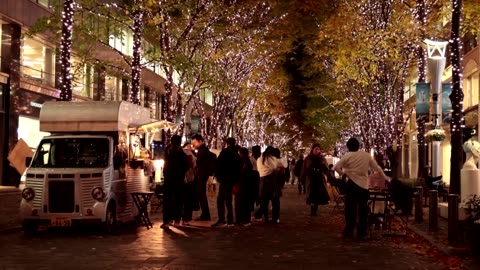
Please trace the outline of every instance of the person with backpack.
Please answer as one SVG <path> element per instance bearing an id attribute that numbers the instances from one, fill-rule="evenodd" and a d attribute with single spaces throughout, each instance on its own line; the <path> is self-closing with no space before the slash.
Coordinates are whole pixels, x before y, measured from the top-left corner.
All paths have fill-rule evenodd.
<path id="1" fill-rule="evenodd" d="M 302 183 L 301 178 L 301 173 L 303 166 L 303 155 L 300 155 L 298 162 L 297 160 L 294 169 L 294 173 L 298 180 L 298 189 L 299 195 L 301 195 L 303 190 L 303 194 L 305 194 L 305 183 Z"/>
<path id="2" fill-rule="evenodd" d="M 200 134 L 196 134 L 192 136 L 192 145 L 195 150 L 197 150 L 197 157 L 195 171 L 195 180 L 197 197 L 200 204 L 201 212 L 201 216 L 195 220 L 199 221 L 210 221 L 211 219 L 208 202 L 206 185 L 210 176 L 214 175 L 215 169 L 216 155 L 210 151 L 204 143 L 204 138 Z"/>

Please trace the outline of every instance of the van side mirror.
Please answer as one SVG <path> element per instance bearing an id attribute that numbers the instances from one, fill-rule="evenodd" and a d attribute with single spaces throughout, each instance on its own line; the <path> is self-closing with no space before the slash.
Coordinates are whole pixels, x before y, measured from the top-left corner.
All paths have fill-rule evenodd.
<path id="1" fill-rule="evenodd" d="M 32 159 L 32 157 L 26 157 L 25 162 L 25 166 L 28 167 L 30 166 Z"/>

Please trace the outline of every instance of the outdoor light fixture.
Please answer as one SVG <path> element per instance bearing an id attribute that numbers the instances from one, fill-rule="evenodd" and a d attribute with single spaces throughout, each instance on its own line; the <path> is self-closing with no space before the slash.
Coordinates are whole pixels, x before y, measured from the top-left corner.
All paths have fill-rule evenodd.
<path id="1" fill-rule="evenodd" d="M 440 129 L 440 125 L 442 110 L 441 106 L 442 104 L 442 96 L 441 92 L 442 86 L 442 75 L 444 71 L 446 62 L 445 54 L 446 52 L 447 41 L 435 41 L 427 39 L 423 41 L 427 47 L 428 58 L 427 61 L 427 69 L 430 76 L 430 81 L 432 94 L 433 108 L 432 120 L 433 122 L 433 129 Z M 436 177 L 441 175 L 440 152 L 440 147 L 441 141 L 432 141 L 432 176 Z"/>

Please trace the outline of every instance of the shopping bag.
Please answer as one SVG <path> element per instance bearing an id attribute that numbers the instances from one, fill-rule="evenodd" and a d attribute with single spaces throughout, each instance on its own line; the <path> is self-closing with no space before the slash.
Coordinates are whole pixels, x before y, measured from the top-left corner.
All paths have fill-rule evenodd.
<path id="1" fill-rule="evenodd" d="M 207 196 L 214 197 L 216 196 L 217 186 L 217 182 L 214 176 L 210 176 L 207 181 Z"/>

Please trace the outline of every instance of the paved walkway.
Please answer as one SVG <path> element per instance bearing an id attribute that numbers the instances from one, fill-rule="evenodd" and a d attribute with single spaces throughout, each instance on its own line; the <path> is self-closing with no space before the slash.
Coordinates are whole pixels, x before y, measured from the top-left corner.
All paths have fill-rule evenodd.
<path id="1" fill-rule="evenodd" d="M 153 214 L 154 228 L 149 230 L 144 227 L 132 228 L 125 228 L 116 236 L 103 236 L 93 232 L 75 230 L 69 232 L 47 231 L 29 239 L 25 238 L 21 232 L 0 233 L 0 269 L 197 269 L 379 269 L 449 269 L 446 265 L 425 254 L 418 253 L 408 239 L 380 237 L 376 240 L 364 242 L 344 241 L 340 236 L 343 226 L 343 219 L 341 211 L 332 211 L 332 205 L 319 208 L 319 216 L 311 218 L 303 196 L 299 196 L 293 186 L 287 186 L 281 201 L 281 223 L 277 225 L 271 224 L 255 223 L 248 227 L 240 227 L 211 229 L 208 222 L 196 222 L 194 226 L 174 228 L 170 231 L 159 229 L 161 214 Z M 211 198 L 212 214 L 216 212 Z"/>
<path id="2" fill-rule="evenodd" d="M 459 239 L 456 243 L 450 244 L 448 240 L 448 220 L 439 216 L 437 220 L 438 224 L 438 230 L 435 232 L 429 232 L 429 207 L 423 207 L 423 221 L 420 223 L 415 222 L 413 215 L 409 220 L 409 229 L 426 240 L 434 247 L 446 255 L 452 260 L 459 260 L 466 269 L 480 269 L 480 262 L 479 258 L 473 258 L 469 251 L 468 246 L 460 236 Z"/>

